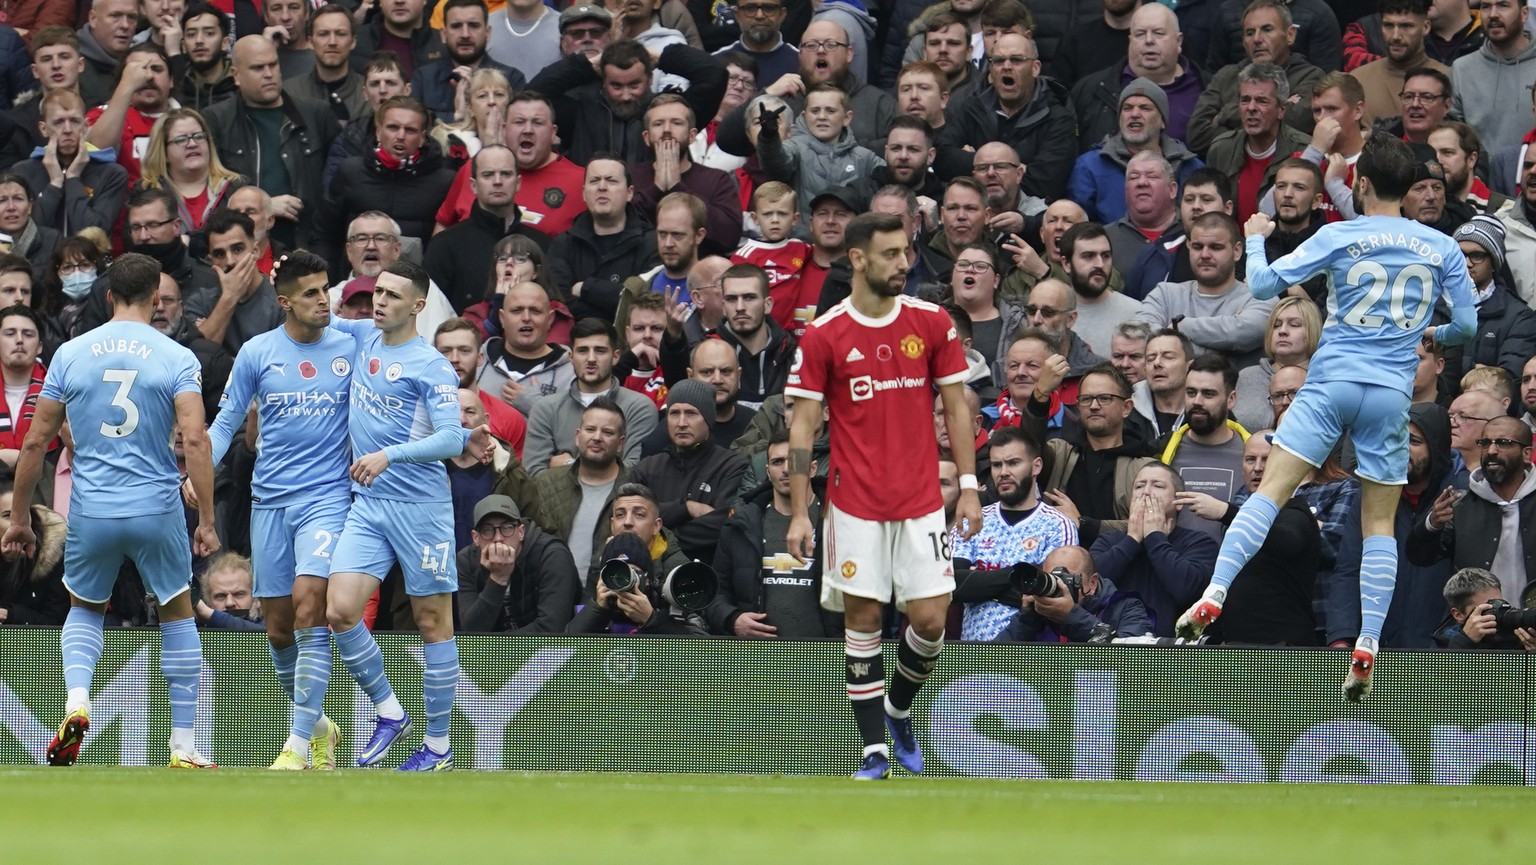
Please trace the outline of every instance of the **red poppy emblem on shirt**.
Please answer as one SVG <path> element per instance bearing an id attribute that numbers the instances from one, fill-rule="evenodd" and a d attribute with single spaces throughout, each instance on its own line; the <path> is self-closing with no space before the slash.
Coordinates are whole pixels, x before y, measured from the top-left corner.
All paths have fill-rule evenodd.
<path id="1" fill-rule="evenodd" d="M 370 375 L 378 375 L 381 367 L 381 361 L 377 356 L 369 359 L 369 371 Z"/>
<path id="2" fill-rule="evenodd" d="M 305 360 L 299 366 L 299 370 L 303 378 L 308 379 L 314 378 L 318 371 L 312 362 Z"/>

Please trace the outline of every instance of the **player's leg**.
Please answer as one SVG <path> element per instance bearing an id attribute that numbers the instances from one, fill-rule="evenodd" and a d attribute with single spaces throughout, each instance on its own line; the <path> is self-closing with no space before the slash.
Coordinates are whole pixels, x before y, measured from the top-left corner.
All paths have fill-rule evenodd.
<path id="1" fill-rule="evenodd" d="M 294 579 L 294 548 L 288 525 L 289 508 L 253 508 L 250 517 L 254 594 L 261 602 L 275 676 L 291 705 L 294 698 L 294 679 L 298 653 L 294 632 L 294 601 L 292 596 Z M 294 749 L 291 737 L 270 767 L 275 769 L 298 770 L 308 768 L 307 742 Z"/>
<path id="2" fill-rule="evenodd" d="M 1405 418 L 1410 398 L 1382 387 L 1368 387 L 1360 411 L 1352 427 L 1362 488 L 1361 512 L 1363 541 L 1360 574 L 1361 626 L 1344 687 L 1345 699 L 1357 702 L 1370 692 L 1382 627 L 1394 593 L 1397 568 L 1397 544 L 1394 534 L 1396 511 L 1407 472 L 1409 453 Z"/>
<path id="3" fill-rule="evenodd" d="M 908 622 L 898 642 L 897 668 L 884 703 L 886 723 L 890 730 L 897 760 L 908 772 L 921 773 L 924 767 L 910 712 L 915 695 L 931 673 L 942 649 L 944 633 L 951 597 L 955 585 L 944 512 L 940 510 L 929 515 L 895 524 L 893 575 L 896 600 L 903 606 Z"/>
<path id="4" fill-rule="evenodd" d="M 835 609 L 839 601 L 844 613 L 847 693 L 863 745 L 860 767 L 853 777 L 867 780 L 888 778 L 890 767 L 883 707 L 885 680 L 881 635 L 885 601 L 892 597 L 887 524 L 850 517 L 828 504 L 824 520 L 826 568 L 823 579 L 823 606 Z"/>
<path id="5" fill-rule="evenodd" d="M 335 755 L 341 739 L 340 728 L 322 712 L 331 672 L 331 636 L 326 617 L 327 582 L 333 550 L 345 524 L 348 502 L 344 496 L 288 509 L 296 514 L 289 522 L 287 537 L 292 538 L 296 576 L 293 583 L 294 627 L 297 653 L 294 680 L 294 709 L 287 748 L 308 752 L 310 765 L 317 769 L 335 769 Z"/>
<path id="6" fill-rule="evenodd" d="M 377 719 L 374 732 L 358 757 L 358 766 L 372 766 L 381 761 L 395 741 L 410 731 L 410 723 L 385 675 L 382 654 L 374 638 L 361 621 L 365 606 L 384 578 L 394 560 L 393 554 L 374 519 L 376 500 L 360 496 L 354 503 L 334 552 L 327 589 L 326 614 L 336 646 L 343 662 L 360 687 L 374 703 Z"/>
<path id="7" fill-rule="evenodd" d="M 71 606 L 61 632 L 61 652 L 66 690 L 65 717 L 46 754 L 49 765 L 70 766 L 76 761 L 89 725 L 91 683 L 104 646 L 104 615 L 123 556 L 121 520 L 95 520 L 78 519 L 67 524 L 64 585 L 70 594 Z"/>
<path id="8" fill-rule="evenodd" d="M 1259 551 L 1283 503 L 1289 499 L 1309 472 L 1322 464 L 1343 433 L 1335 403 L 1338 394 L 1320 387 L 1304 388 L 1281 421 L 1258 491 L 1246 500 L 1223 537 L 1211 580 L 1199 601 L 1179 617 L 1175 627 L 1176 637 L 1195 639 L 1219 617 L 1227 592 L 1236 576 Z"/>
<path id="9" fill-rule="evenodd" d="M 139 539 L 137 548 L 129 554 L 139 570 L 146 587 L 158 600 L 161 637 L 161 667 L 167 682 L 172 718 L 170 743 L 170 765 L 174 768 L 214 768 L 214 763 L 197 751 L 194 735 L 202 662 L 201 644 L 196 628 L 190 591 L 191 569 L 190 541 L 184 524 L 179 518 L 168 520 L 166 515 L 153 515 L 123 521 L 132 524 Z"/>
<path id="10" fill-rule="evenodd" d="M 453 631 L 453 593 L 458 583 L 454 553 L 452 513 L 449 506 L 386 501 L 388 535 L 402 570 L 406 590 L 411 599 L 414 618 L 423 641 L 423 701 L 427 724 L 422 747 L 399 767 L 405 771 L 440 771 L 453 769 L 449 738 L 451 714 L 460 673 L 459 655 Z"/>

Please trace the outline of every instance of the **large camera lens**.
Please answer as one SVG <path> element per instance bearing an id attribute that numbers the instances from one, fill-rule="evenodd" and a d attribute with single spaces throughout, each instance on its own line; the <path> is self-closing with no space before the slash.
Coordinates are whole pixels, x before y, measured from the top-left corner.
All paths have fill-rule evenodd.
<path id="1" fill-rule="evenodd" d="M 1536 609 L 1523 609 L 1515 607 L 1502 599 L 1491 602 L 1489 611 L 1494 617 L 1497 629 L 1500 633 L 1509 634 L 1520 628 L 1536 628 Z"/>
<path id="2" fill-rule="evenodd" d="M 1010 581 L 1023 596 L 1053 597 L 1060 593 L 1060 588 L 1051 575 L 1040 571 L 1036 566 L 1022 562 L 1013 567 L 1010 574 Z"/>
<path id="3" fill-rule="evenodd" d="M 718 586 L 718 577 L 711 567 L 699 561 L 692 561 L 674 569 L 668 576 L 663 587 L 664 598 L 685 612 L 696 612 L 702 610 L 712 602 L 716 594 Z"/>
<path id="4" fill-rule="evenodd" d="M 620 593 L 629 591 L 641 577 L 640 571 L 629 562 L 623 559 L 610 559 L 601 566 L 599 576 L 604 586 L 611 592 Z"/>

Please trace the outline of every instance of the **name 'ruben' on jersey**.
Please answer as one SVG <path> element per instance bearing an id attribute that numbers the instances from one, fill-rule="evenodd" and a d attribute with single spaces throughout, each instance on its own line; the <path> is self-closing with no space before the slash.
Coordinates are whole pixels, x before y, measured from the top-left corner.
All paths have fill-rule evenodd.
<path id="1" fill-rule="evenodd" d="M 350 384 L 356 340 L 343 331 L 327 328 L 315 343 L 298 343 L 281 326 L 248 340 L 237 355 L 210 434 L 215 464 L 222 460 L 238 428 L 244 423 L 248 407 L 255 407 L 259 422 L 258 456 L 252 487 L 254 503 L 264 507 L 280 507 L 346 492 L 351 457 L 347 423 Z"/>
<path id="2" fill-rule="evenodd" d="M 358 348 L 350 389 L 348 427 L 354 458 L 428 437 L 443 428 L 461 429 L 457 374 L 443 356 L 418 336 L 396 347 L 384 344 L 381 332 L 365 321 L 368 330 L 353 330 Z M 355 494 L 404 501 L 451 501 L 446 467 L 440 462 L 409 463 L 394 461 L 368 488 L 354 483 Z"/>
<path id="3" fill-rule="evenodd" d="M 1415 350 L 1443 292 L 1452 308 L 1473 309 L 1473 287 L 1458 242 L 1434 229 L 1402 217 L 1372 216 L 1327 224 L 1292 252 L 1268 264 L 1262 236 L 1249 236 L 1246 241 L 1248 286 L 1255 296 L 1268 299 L 1322 272 L 1329 283 L 1328 313 L 1318 349 L 1308 367 L 1307 382 L 1345 381 L 1390 386 L 1410 395 L 1417 362 Z"/>
<path id="4" fill-rule="evenodd" d="M 965 381 L 968 367 L 956 332 L 947 314 L 936 305 L 901 296 L 890 313 L 880 320 L 863 316 L 846 299 L 812 322 L 799 345 L 785 391 L 788 396 L 824 401 L 831 413 L 831 462 L 828 478 L 828 501 L 842 511 L 864 520 L 889 521 L 912 519 L 935 512 L 943 506 L 938 484 L 937 441 L 932 420 L 933 386 Z"/>
<path id="5" fill-rule="evenodd" d="M 188 392 L 202 397 L 201 368 L 192 352 L 145 324 L 112 321 L 60 346 L 46 377 L 40 396 L 65 404 L 75 444 L 72 466 L 71 517 L 119 518 L 180 511 L 180 477 L 173 450 L 173 437 L 176 426 L 175 397 Z"/>

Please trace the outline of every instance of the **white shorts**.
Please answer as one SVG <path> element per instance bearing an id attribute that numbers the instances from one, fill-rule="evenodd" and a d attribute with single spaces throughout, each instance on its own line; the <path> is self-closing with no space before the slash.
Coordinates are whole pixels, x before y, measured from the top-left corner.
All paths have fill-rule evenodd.
<path id="1" fill-rule="evenodd" d="M 914 519 L 891 521 L 870 521 L 840 512 L 828 504 L 824 521 L 825 553 L 826 565 L 823 573 L 821 603 L 827 610 L 843 610 L 842 593 L 886 603 L 894 599 L 900 609 L 909 601 L 952 594 L 955 586 L 948 531 L 942 509 Z"/>

